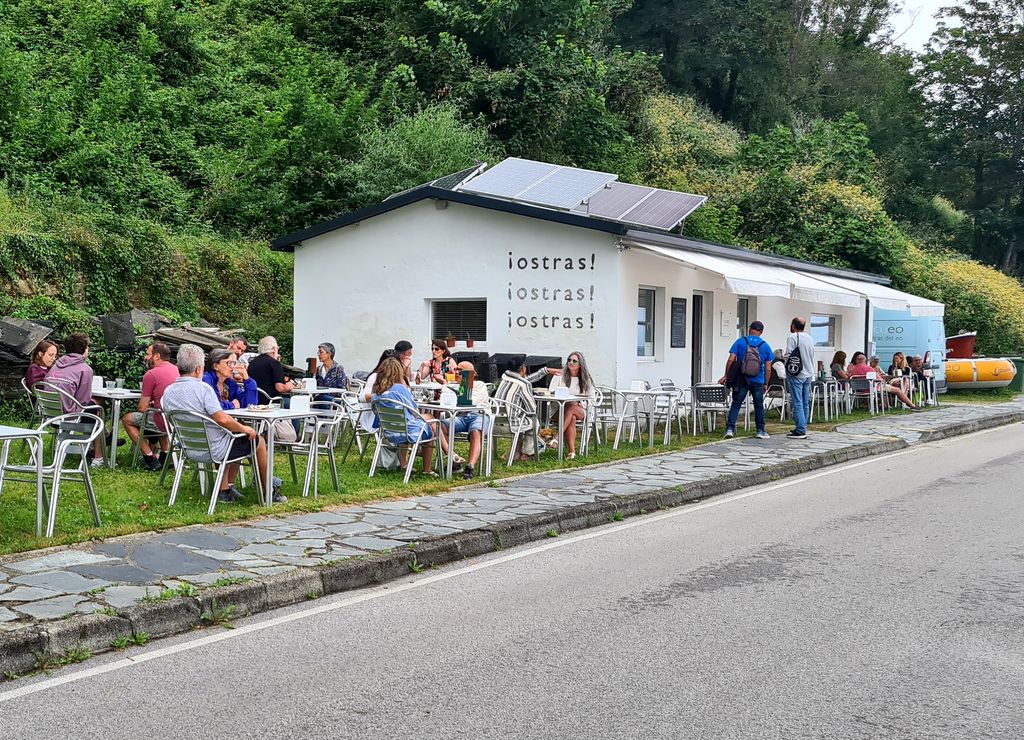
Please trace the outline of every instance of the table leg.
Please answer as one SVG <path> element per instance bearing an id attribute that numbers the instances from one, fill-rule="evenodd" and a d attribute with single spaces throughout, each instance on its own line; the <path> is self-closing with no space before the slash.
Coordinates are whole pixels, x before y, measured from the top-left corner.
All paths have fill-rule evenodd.
<path id="1" fill-rule="evenodd" d="M 117 443 L 119 439 L 120 413 L 120 408 L 121 404 L 120 399 L 115 397 L 111 399 L 113 419 L 111 421 L 111 442 L 109 452 L 108 465 L 110 469 L 114 469 L 116 465 Z M 140 429 L 140 436 L 142 432 Z"/>
<path id="2" fill-rule="evenodd" d="M 36 536 L 42 536 L 42 513 L 44 502 L 43 479 L 43 438 L 41 434 L 38 438 L 30 441 L 30 448 L 35 450 L 34 456 L 36 464 L 36 501 L 37 505 L 36 522 Z"/>
<path id="3" fill-rule="evenodd" d="M 649 411 L 649 448 L 653 449 L 654 445 L 653 442 L 655 431 L 655 407 L 654 398 L 651 396 L 651 405 Z"/>
<path id="4" fill-rule="evenodd" d="M 264 483 L 264 504 L 268 507 L 272 505 L 273 473 L 274 475 L 274 436 L 275 430 L 273 421 L 268 423 L 267 444 L 268 451 L 267 474 Z"/>
<path id="5" fill-rule="evenodd" d="M 557 432 L 559 438 L 558 453 L 558 457 L 560 464 L 563 460 L 564 448 L 565 444 L 564 431 L 564 416 L 565 402 L 563 401 L 558 402 L 559 410 L 559 424 Z"/>
<path id="6" fill-rule="evenodd" d="M 453 412 L 449 412 L 448 430 L 449 432 L 448 436 L 449 450 L 447 462 L 447 478 L 452 480 L 453 474 L 453 461 L 455 453 L 455 429 L 454 431 L 456 414 Z"/>
<path id="7" fill-rule="evenodd" d="M 672 423 L 675 417 L 675 410 L 673 401 L 669 398 L 666 413 L 666 424 L 664 434 L 663 446 L 667 446 L 670 444 Z"/>

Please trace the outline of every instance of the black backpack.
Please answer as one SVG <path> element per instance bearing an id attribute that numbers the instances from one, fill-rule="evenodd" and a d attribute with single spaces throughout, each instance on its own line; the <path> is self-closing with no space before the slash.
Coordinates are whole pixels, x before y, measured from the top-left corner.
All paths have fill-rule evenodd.
<path id="1" fill-rule="evenodd" d="M 794 377 L 800 374 L 803 369 L 803 363 L 799 339 L 794 350 L 786 359 L 785 366 L 786 374 L 790 377 Z"/>

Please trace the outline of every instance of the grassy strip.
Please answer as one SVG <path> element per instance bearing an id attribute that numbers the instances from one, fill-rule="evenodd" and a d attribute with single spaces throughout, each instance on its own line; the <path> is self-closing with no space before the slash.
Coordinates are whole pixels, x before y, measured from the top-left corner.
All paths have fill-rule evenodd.
<path id="1" fill-rule="evenodd" d="M 996 389 L 964 390 L 949 390 L 939 398 L 940 403 L 950 403 L 983 404 L 1000 403 L 1010 401 L 1021 394 L 1017 391 L 1006 388 Z"/>
<path id="2" fill-rule="evenodd" d="M 174 508 L 167 506 L 170 482 L 162 489 L 155 473 L 120 468 L 114 471 L 103 469 L 93 472 L 103 526 L 93 526 L 83 487 L 75 482 L 62 485 L 54 538 L 34 537 L 35 517 L 34 486 L 5 482 L 0 500 L 0 555 L 27 551 L 40 548 L 149 531 L 159 531 L 187 525 L 214 522 L 230 522 L 266 516 L 269 510 L 257 503 L 250 483 L 245 500 L 234 504 L 219 504 L 213 517 L 206 516 L 208 499 L 200 497 L 198 485 L 184 481 Z M 507 477 L 560 469 L 567 469 L 685 449 L 721 439 L 721 430 L 708 434 L 674 439 L 669 447 L 662 446 L 658 435 L 653 450 L 640 442 L 622 443 L 617 451 L 608 444 L 595 445 L 588 457 L 559 463 L 556 453 L 548 451 L 537 462 L 527 461 L 507 469 L 497 453 L 491 479 L 478 477 L 471 481 L 431 479 L 414 473 L 409 485 L 403 485 L 401 472 L 380 472 L 373 478 L 368 477 L 370 450 L 361 462 L 355 454 L 338 466 L 340 493 L 334 493 L 327 462 L 320 463 L 320 497 L 300 497 L 304 458 L 297 458 L 299 484 L 292 481 L 287 457 L 276 455 L 275 474 L 284 479 L 283 491 L 290 498 L 287 503 L 273 506 L 273 514 L 317 511 L 376 500 L 434 494 L 485 481 L 495 482 Z M 791 423 L 768 423 L 769 433 L 780 435 L 791 429 Z M 859 410 L 841 420 L 845 423 L 870 417 L 866 410 Z M 820 423 L 809 426 L 812 430 L 829 431 L 833 425 Z M 753 429 L 739 433 L 739 437 L 753 435 Z M 507 442 L 497 449 L 508 450 Z"/>

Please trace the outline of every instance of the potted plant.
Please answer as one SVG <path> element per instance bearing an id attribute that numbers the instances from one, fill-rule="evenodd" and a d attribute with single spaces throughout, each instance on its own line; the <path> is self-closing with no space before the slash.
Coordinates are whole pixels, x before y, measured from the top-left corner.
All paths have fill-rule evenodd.
<path id="1" fill-rule="evenodd" d="M 448 335 L 446 338 L 446 343 L 449 348 L 454 348 L 456 345 L 456 338 L 450 329 Z"/>
<path id="2" fill-rule="evenodd" d="M 470 348 L 474 347 L 474 341 L 473 339 L 467 331 L 466 338 L 466 348 Z"/>

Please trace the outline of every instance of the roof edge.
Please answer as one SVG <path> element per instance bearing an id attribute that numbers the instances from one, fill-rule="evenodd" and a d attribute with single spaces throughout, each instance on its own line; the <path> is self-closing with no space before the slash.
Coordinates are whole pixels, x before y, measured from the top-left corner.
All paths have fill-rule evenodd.
<path id="1" fill-rule="evenodd" d="M 685 236 L 666 234 L 630 229 L 623 236 L 623 240 L 641 243 L 646 242 L 665 248 L 686 250 L 717 257 L 738 260 L 751 263 L 790 268 L 813 274 L 841 277 L 864 282 L 888 285 L 892 282 L 888 276 L 845 268 L 832 267 L 814 262 L 757 251 L 742 247 L 726 245 Z"/>
<path id="2" fill-rule="evenodd" d="M 601 220 L 565 211 L 559 211 L 521 203 L 492 198 L 462 191 L 456 191 L 430 186 L 413 189 L 368 207 L 347 213 L 330 220 L 272 240 L 271 249 L 277 251 L 293 251 L 301 242 L 426 199 L 444 200 L 588 229 L 621 236 L 627 231 L 623 224 Z"/>

